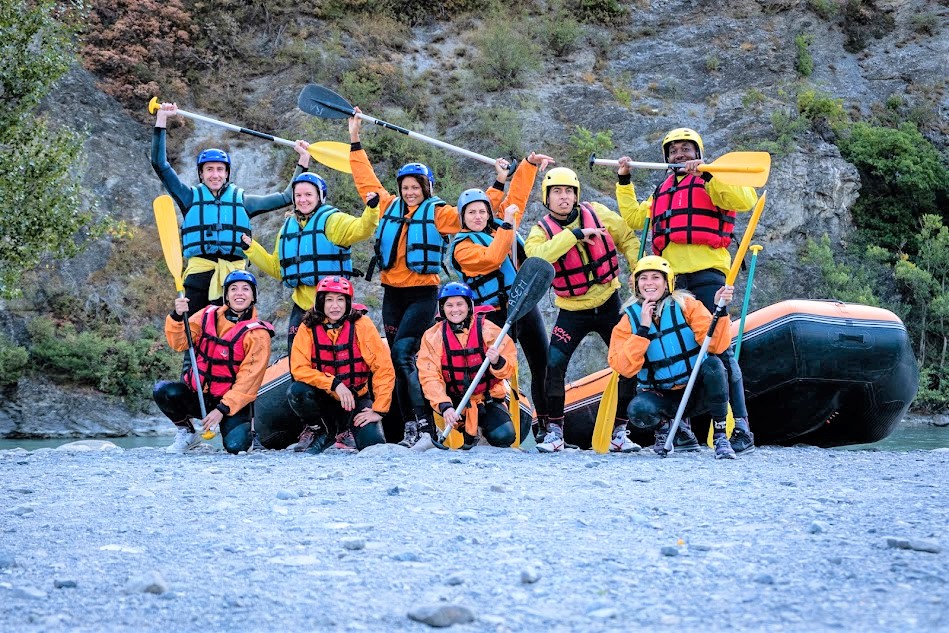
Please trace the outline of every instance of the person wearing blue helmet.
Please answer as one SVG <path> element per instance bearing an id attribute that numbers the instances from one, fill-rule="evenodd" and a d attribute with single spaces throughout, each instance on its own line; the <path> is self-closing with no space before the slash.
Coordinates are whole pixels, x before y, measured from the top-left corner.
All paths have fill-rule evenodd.
<path id="1" fill-rule="evenodd" d="M 294 204 L 277 236 L 273 252 L 269 253 L 248 235 L 243 236 L 249 260 L 267 274 L 282 281 L 288 287 L 293 288 L 293 308 L 289 318 L 287 346 L 290 351 L 293 347 L 293 340 L 307 310 L 313 307 L 316 296 L 316 286 L 321 279 L 331 276 L 349 278 L 362 275 L 353 269 L 351 257 L 351 246 L 370 237 L 378 223 L 378 194 L 371 195 L 361 217 L 353 217 L 328 203 L 328 188 L 325 180 L 315 173 L 306 172 L 296 176 L 292 182 Z"/>
<path id="2" fill-rule="evenodd" d="M 505 381 L 514 375 L 516 360 L 516 351 L 513 341 L 505 334 L 497 350 L 493 346 L 501 333 L 498 326 L 486 319 L 488 308 L 476 309 L 473 302 L 474 294 L 466 284 L 452 281 L 441 288 L 438 300 L 440 321 L 426 331 L 423 335 L 418 356 L 418 371 L 421 387 L 432 409 L 440 414 L 447 425 L 461 429 L 464 440 L 462 450 L 468 450 L 476 444 L 479 431 L 492 446 L 507 447 L 512 445 L 516 436 L 511 416 L 503 400 L 510 395 Z M 490 361 L 488 369 L 477 384 L 467 406 L 461 411 L 457 407 L 479 369 L 486 359 Z"/>
<path id="3" fill-rule="evenodd" d="M 376 230 L 375 255 L 369 271 L 378 263 L 384 293 L 382 315 L 385 335 L 389 343 L 397 376 L 396 391 L 398 404 L 404 423 L 404 439 L 399 443 L 410 448 L 424 438 L 428 444 L 434 429 L 431 414 L 419 384 L 416 358 L 423 334 L 433 323 L 437 305 L 437 292 L 440 281 L 439 274 L 444 268 L 443 255 L 447 239 L 461 229 L 457 209 L 434 195 L 435 178 L 430 168 L 420 163 L 409 163 L 399 169 L 396 177 L 398 192 L 394 194 L 387 191 L 377 177 L 360 141 L 360 118 L 350 117 L 349 122 L 351 145 L 350 162 L 355 185 L 362 199 L 368 199 L 370 193 L 378 193 L 380 219 Z"/>
<path id="4" fill-rule="evenodd" d="M 213 148 L 202 150 L 196 161 L 198 184 L 189 187 L 167 161 L 166 142 L 166 127 L 168 118 L 177 114 L 177 104 L 164 102 L 157 111 L 151 149 L 151 163 L 162 184 L 174 200 L 183 218 L 181 229 L 183 255 L 188 259 L 184 276 L 185 291 L 192 310 L 197 311 L 210 304 L 221 305 L 222 281 L 231 270 L 245 269 L 246 263 L 245 244 L 241 236 L 251 236 L 251 219 L 260 214 L 287 206 L 292 202 L 292 192 L 289 183 L 285 191 L 264 195 L 250 195 L 230 182 L 232 167 L 231 157 L 224 150 Z M 309 164 L 306 141 L 297 141 L 294 149 L 300 155 L 294 177 L 305 171 Z"/>
<path id="5" fill-rule="evenodd" d="M 153 396 L 158 407 L 177 426 L 177 436 L 166 452 L 183 453 L 201 444 L 201 431 L 220 430 L 224 449 L 233 454 L 248 450 L 252 441 L 251 424 L 252 408 L 269 362 L 274 327 L 258 318 L 255 306 L 257 298 L 257 280 L 250 272 L 238 270 L 228 274 L 224 283 L 225 306 L 209 305 L 192 313 L 187 323 L 193 340 L 202 393 L 198 394 L 191 370 L 184 371 L 180 381 L 161 381 L 154 386 Z M 175 298 L 173 311 L 166 317 L 165 332 L 168 343 L 176 351 L 182 352 L 188 349 L 184 318 L 190 307 L 188 297 Z M 204 399 L 206 416 L 202 419 L 199 397 Z M 198 418 L 200 428 L 196 429 L 192 420 Z"/>
<path id="6" fill-rule="evenodd" d="M 486 192 L 479 189 L 468 189 L 461 194 L 457 205 L 462 226 L 449 247 L 447 259 L 451 268 L 473 290 L 475 305 L 492 307 L 486 317 L 500 328 L 507 318 L 507 296 L 519 265 L 525 258 L 523 243 L 517 235 L 516 226 L 522 217 L 538 171 L 544 171 L 554 160 L 549 156 L 532 152 L 525 160 L 521 161 L 513 177 L 510 192 L 501 200 L 508 173 L 506 161 L 499 160 L 495 165 L 497 180 Z M 538 421 L 537 429 L 547 427 L 548 410 L 545 386 L 548 360 L 548 337 L 539 306 L 535 306 L 515 323 L 512 329 L 512 339 L 521 346 L 527 360 L 531 376 L 531 398 Z M 504 215 L 500 220 L 491 212 L 493 208 L 504 209 Z"/>

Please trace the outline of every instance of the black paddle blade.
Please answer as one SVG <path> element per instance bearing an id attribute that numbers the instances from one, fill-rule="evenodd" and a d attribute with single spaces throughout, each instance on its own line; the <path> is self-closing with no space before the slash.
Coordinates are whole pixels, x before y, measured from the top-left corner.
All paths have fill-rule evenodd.
<path id="1" fill-rule="evenodd" d="M 551 264 L 539 257 L 529 257 L 522 262 L 508 294 L 508 321 L 512 323 L 522 317 L 533 308 L 540 299 L 550 289 L 555 273 Z"/>
<path id="2" fill-rule="evenodd" d="M 298 108 L 306 113 L 326 119 L 345 119 L 354 115 L 354 107 L 340 95 L 329 89 L 315 84 L 308 84 L 303 89 L 298 98 Z"/>

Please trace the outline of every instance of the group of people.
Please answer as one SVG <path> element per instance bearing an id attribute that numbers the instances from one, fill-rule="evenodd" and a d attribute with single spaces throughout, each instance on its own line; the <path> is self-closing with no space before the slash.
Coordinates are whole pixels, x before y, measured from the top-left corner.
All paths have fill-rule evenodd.
<path id="1" fill-rule="evenodd" d="M 401 445 L 417 450 L 440 446 L 438 425 L 459 430 L 463 450 L 483 439 L 494 446 L 508 447 L 517 441 L 510 384 L 517 374 L 517 343 L 530 365 L 537 451 L 549 453 L 564 451 L 565 375 L 571 357 L 584 337 L 595 332 L 609 348 L 608 363 L 620 376 L 619 405 L 609 451 L 625 453 L 641 449 L 629 437 L 629 426 L 655 430 L 657 452 L 663 452 L 672 420 L 707 333 L 712 339 L 686 414 L 711 414 L 717 459 L 755 450 L 745 408 L 740 370 L 731 353 L 728 316 L 709 334 L 715 304 L 732 300 L 733 288 L 724 284 L 736 211 L 750 210 L 758 198 L 753 188 L 727 185 L 698 170 L 705 156 L 701 137 L 686 127 L 671 131 L 662 141 L 663 162 L 681 164 L 640 204 L 632 184 L 630 158 L 620 158 L 616 191 L 619 213 L 599 203 L 583 201 L 577 173 L 534 151 L 519 163 L 506 192 L 510 166 L 503 158 L 495 162 L 495 181 L 487 190 L 467 189 L 453 206 L 436 196 L 436 177 L 424 163 L 408 163 L 396 172 L 396 193 L 385 190 L 360 142 L 360 118 L 349 118 L 350 162 L 355 187 L 367 206 L 357 218 L 330 205 L 326 181 L 309 170 L 308 144 L 297 140 L 298 166 L 286 191 L 263 196 L 246 195 L 230 181 L 230 157 L 220 149 L 203 150 L 197 159 L 198 185 L 188 187 L 168 163 L 165 153 L 165 125 L 177 106 L 166 102 L 157 112 L 152 149 L 152 165 L 181 210 L 186 292 L 166 319 L 166 337 L 174 350 L 185 351 L 193 339 L 196 368 L 184 366 L 181 380 L 156 384 L 154 399 L 179 430 L 168 452 L 185 452 L 201 442 L 201 432 L 220 430 L 225 450 L 234 453 L 250 449 L 253 432 L 253 404 L 269 359 L 274 328 L 256 314 L 257 280 L 246 268 L 248 261 L 294 290 L 288 335 L 292 383 L 287 391 L 288 405 L 300 419 L 300 437 L 294 448 L 316 454 L 332 446 L 352 451 L 385 441 L 381 420 L 394 405 L 405 425 Z M 536 305 L 502 337 L 511 286 L 521 261 L 534 256 L 552 263 L 558 317 L 549 335 Z M 355 298 L 351 246 L 374 235 L 372 268 L 380 269 L 384 339 Z M 271 253 L 252 238 L 251 217 L 292 204 Z M 542 171 L 541 200 L 547 211 L 522 242 L 517 231 L 537 176 Z M 700 450 L 686 417 L 673 437 L 676 450 Z M 632 300 L 621 306 L 620 253 L 632 269 Z M 648 217 L 652 226 L 652 254 L 639 259 L 639 230 Z M 725 422 L 730 405 L 735 417 L 735 433 L 728 439 Z M 461 280 L 442 284 L 441 274 L 449 269 Z"/>

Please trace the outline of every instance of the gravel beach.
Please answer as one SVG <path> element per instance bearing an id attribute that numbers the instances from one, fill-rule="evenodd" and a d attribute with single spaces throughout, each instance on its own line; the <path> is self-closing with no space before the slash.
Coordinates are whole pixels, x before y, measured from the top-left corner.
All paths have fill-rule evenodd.
<path id="1" fill-rule="evenodd" d="M 394 445 L 374 446 L 358 455 L 267 452 L 232 457 L 207 445 L 181 456 L 155 448 L 122 449 L 92 440 L 29 452 L 20 449 L 0 451 L 0 631 L 423 631 L 444 624 L 456 631 L 714 631 L 723 630 L 814 631 L 949 631 L 949 449 L 907 452 L 837 451 L 812 448 L 762 448 L 736 461 L 715 461 L 709 451 L 660 459 L 648 451 L 623 456 L 574 451 L 549 456 L 479 446 L 467 453 L 413 453 Z"/>

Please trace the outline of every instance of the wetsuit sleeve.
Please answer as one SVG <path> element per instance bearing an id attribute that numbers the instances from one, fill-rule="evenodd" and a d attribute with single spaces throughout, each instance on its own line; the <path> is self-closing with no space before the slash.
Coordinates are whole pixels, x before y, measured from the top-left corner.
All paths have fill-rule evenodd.
<path id="1" fill-rule="evenodd" d="M 362 200 L 366 200 L 369 193 L 376 192 L 380 197 L 378 211 L 380 217 L 389 205 L 397 196 L 387 192 L 377 177 L 365 151 L 360 149 L 350 152 L 350 163 L 354 184 Z"/>
<path id="2" fill-rule="evenodd" d="M 301 325 L 295 336 L 290 356 L 290 368 L 293 379 L 329 393 L 333 393 L 332 386 L 335 376 L 313 369 L 311 358 L 313 339 L 311 328 Z"/>
<path id="3" fill-rule="evenodd" d="M 640 243 L 639 237 L 632 230 L 622 217 L 599 203 L 591 203 L 604 225 L 609 232 L 618 250 L 622 252 L 631 267 L 637 262 Z"/>
<path id="4" fill-rule="evenodd" d="M 705 189 L 713 203 L 721 209 L 742 212 L 748 211 L 757 203 L 758 197 L 757 193 L 753 187 L 729 185 L 723 183 L 718 179 L 714 178 L 706 183 Z"/>
<path id="5" fill-rule="evenodd" d="M 641 370 L 645 360 L 645 354 L 649 344 L 649 340 L 632 333 L 629 316 L 625 312 L 618 322 L 614 327 L 612 331 L 608 353 L 608 364 L 614 371 L 627 378 L 633 377 Z"/>
<path id="6" fill-rule="evenodd" d="M 279 263 L 279 245 L 282 233 L 282 227 L 276 239 L 273 253 L 269 253 L 254 239 L 251 245 L 245 249 L 245 253 L 252 264 L 256 266 L 268 275 L 277 279 L 281 279 L 281 273 Z"/>
<path id="7" fill-rule="evenodd" d="M 242 409 L 255 400 L 264 377 L 269 361 L 271 349 L 271 335 L 261 327 L 247 332 L 242 339 L 245 355 L 238 370 L 236 379 L 230 390 L 223 395 L 221 401 L 233 414 Z"/>
<path id="8" fill-rule="evenodd" d="M 564 230 L 555 235 L 552 239 L 548 239 L 546 232 L 536 224 L 531 230 L 525 243 L 525 252 L 530 257 L 539 257 L 551 263 L 555 262 L 577 244 L 577 239 L 572 230 Z"/>
<path id="9" fill-rule="evenodd" d="M 191 188 L 183 182 L 167 160 L 166 143 L 166 129 L 155 127 L 153 133 L 151 151 L 151 164 L 167 192 L 171 195 L 183 215 L 193 204 L 193 197 Z"/>
<path id="10" fill-rule="evenodd" d="M 349 247 L 372 236 L 379 221 L 379 212 L 377 208 L 372 208 L 367 206 L 359 218 L 354 217 L 344 212 L 333 213 L 328 219 L 326 225 L 326 235 L 328 240 L 341 247 Z"/>
<path id="11" fill-rule="evenodd" d="M 504 361 L 501 367 L 496 369 L 494 366 L 489 364 L 488 371 L 495 377 L 502 380 L 512 378 L 515 372 L 517 359 L 517 353 L 515 345 L 509 336 L 505 335 L 499 348 L 500 358 Z M 500 328 L 490 321 L 484 320 L 482 325 L 485 343 L 489 346 L 493 345 L 500 333 Z"/>
<path id="12" fill-rule="evenodd" d="M 250 218 L 254 217 L 261 214 L 288 206 L 292 203 L 293 199 L 292 188 L 292 183 L 293 179 L 304 171 L 303 166 L 297 165 L 292 176 L 290 181 L 285 189 L 281 192 L 264 195 L 251 195 L 245 194 L 244 199 L 244 206 Z"/>
<path id="13" fill-rule="evenodd" d="M 372 321 L 367 317 L 363 317 L 355 322 L 360 349 L 372 373 L 373 411 L 380 413 L 387 413 L 391 407 L 395 383 L 395 373 L 389 350 Z"/>
<path id="14" fill-rule="evenodd" d="M 446 390 L 442 374 L 441 360 L 443 349 L 440 329 L 441 325 L 437 324 L 427 330 L 423 335 L 417 360 L 418 374 L 423 393 L 433 409 L 438 410 L 440 404 L 451 402 Z"/>
<path id="15" fill-rule="evenodd" d="M 183 321 L 177 321 L 168 315 L 165 322 L 165 332 L 167 341 L 172 349 L 177 352 L 181 352 L 188 349 L 187 339 L 183 325 Z M 199 311 L 198 313 L 189 315 L 189 324 L 191 329 L 193 342 L 199 340 L 202 334 L 202 319 L 203 311 Z"/>
<path id="16" fill-rule="evenodd" d="M 457 245 L 454 251 L 454 258 L 463 273 L 470 277 L 476 277 L 492 273 L 498 270 L 505 259 L 510 253 L 514 238 L 514 229 L 498 229 L 491 244 L 487 247 L 474 243 L 471 239 L 466 239 Z"/>
<path id="17" fill-rule="evenodd" d="M 685 297 L 684 315 L 695 336 L 696 342 L 701 345 L 704 341 L 712 319 L 712 315 L 700 301 L 691 297 Z M 719 354 L 725 351 L 731 343 L 731 328 L 730 319 L 727 313 L 720 318 L 707 351 L 712 354 Z"/>
<path id="18" fill-rule="evenodd" d="M 652 204 L 652 199 L 651 197 L 642 203 L 637 202 L 635 188 L 633 184 L 616 184 L 616 198 L 620 215 L 632 231 L 639 235 L 646 220 L 650 215 Z"/>

